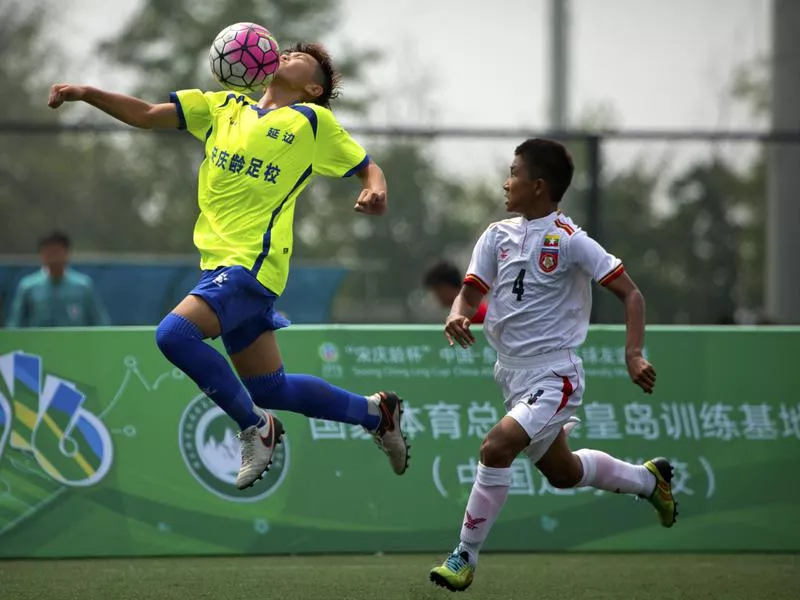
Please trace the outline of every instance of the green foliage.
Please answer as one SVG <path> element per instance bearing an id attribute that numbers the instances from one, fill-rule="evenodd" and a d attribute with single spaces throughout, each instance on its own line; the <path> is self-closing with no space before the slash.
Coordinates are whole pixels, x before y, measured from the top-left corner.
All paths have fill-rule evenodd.
<path id="1" fill-rule="evenodd" d="M 647 297 L 649 322 L 713 323 L 743 307 L 758 308 L 762 303 L 762 267 L 764 263 L 766 171 L 764 152 L 758 152 L 745 168 L 737 167 L 719 153 L 696 159 L 673 177 L 667 160 L 653 165 L 642 159 L 601 174 L 603 198 L 601 241 L 622 260 Z M 113 252 L 193 252 L 191 233 L 196 214 L 196 175 L 203 151 L 200 144 L 185 134 L 169 132 L 104 135 L 70 134 L 56 135 L 0 134 L 0 214 L 12 216 L 0 221 L 2 252 L 28 253 L 43 230 L 58 226 L 73 232 L 79 249 Z M 489 222 L 505 217 L 498 188 L 504 173 L 478 180 L 469 174 L 455 178 L 443 175 L 425 142 L 398 138 L 364 144 L 388 175 L 391 212 L 384 218 L 366 217 L 352 210 L 358 190 L 358 181 L 317 180 L 298 202 L 295 253 L 299 260 L 374 265 L 367 278 L 373 301 L 395 305 L 394 318 L 413 319 L 423 270 L 432 262 L 445 256 L 465 267 L 474 241 Z M 169 91 L 189 87 L 214 88 L 205 56 L 212 38 L 224 25 L 252 19 L 274 29 L 282 46 L 294 40 L 317 40 L 337 25 L 337 0 L 145 0 L 118 38 L 104 42 L 102 54 L 125 73 L 132 73 L 132 87 L 148 101 L 163 101 Z M 80 114 L 76 107 L 54 113 L 45 106 L 46 91 L 59 68 L 53 35 L 45 45 L 41 41 L 50 13 L 15 0 L 0 4 L 0 100 L 4 107 L 3 120 L 33 120 L 46 123 Z M 754 61 L 736 71 L 731 89 L 734 101 L 747 103 L 757 115 L 763 115 L 769 101 L 765 62 Z M 572 143 L 578 174 L 563 209 L 581 224 L 586 225 L 587 159 L 582 143 Z M 350 47 L 338 61 L 350 85 L 359 80 L 359 69 L 377 60 L 377 54 Z M 589 112 L 581 125 L 595 131 L 618 125 L 612 106 L 600 103 Z M 609 293 L 595 294 L 600 322 L 619 322 L 623 309 Z M 345 302 L 362 303 L 364 319 L 372 319 L 374 307 L 363 299 L 364 280 L 348 282 L 341 292 Z M 367 97 L 347 94 L 340 108 L 355 116 Z M 50 65 L 50 71 L 28 68 L 31 64 Z"/>
<path id="2" fill-rule="evenodd" d="M 744 103 L 755 117 L 769 117 L 771 102 L 770 70 L 768 57 L 760 57 L 754 60 L 748 61 L 738 66 L 734 71 L 730 87 L 730 95 L 734 100 Z"/>
<path id="3" fill-rule="evenodd" d="M 120 169 L 109 159 L 111 146 L 108 140 L 75 135 L 34 134 L 21 132 L 0 134 L 0 215 L 0 236 L 3 252 L 28 253 L 35 251 L 36 239 L 46 230 L 59 226 L 74 233 L 80 249 L 92 246 L 115 250 L 126 237 L 122 224 L 137 218 L 128 201 L 118 203 L 109 211 L 109 189 L 125 199 L 135 197 L 134 187 L 125 185 L 118 177 Z M 45 44 L 44 34 L 51 22 L 50 12 L 43 7 L 31 8 L 17 1 L 0 4 L 0 51 L 4 59 L 0 62 L 0 101 L 4 109 L 3 121 L 55 122 L 57 114 L 46 106 L 47 91 L 60 65 L 59 54 L 52 49 L 52 35 Z M 89 242 L 79 232 L 88 232 Z"/>
<path id="4" fill-rule="evenodd" d="M 732 322 L 738 308 L 757 308 L 762 304 L 763 267 L 765 256 L 764 244 L 765 166 L 761 156 L 744 171 L 738 172 L 717 155 L 688 165 L 668 184 L 665 198 L 658 187 L 664 183 L 663 165 L 653 168 L 637 163 L 609 177 L 604 186 L 603 239 L 608 250 L 622 258 L 628 272 L 646 295 L 648 321 L 655 323 L 715 324 Z M 600 291 L 595 297 L 599 322 L 622 322 L 623 311 L 618 301 L 609 294 Z M 668 211 L 657 210 L 658 198 L 668 206 Z"/>

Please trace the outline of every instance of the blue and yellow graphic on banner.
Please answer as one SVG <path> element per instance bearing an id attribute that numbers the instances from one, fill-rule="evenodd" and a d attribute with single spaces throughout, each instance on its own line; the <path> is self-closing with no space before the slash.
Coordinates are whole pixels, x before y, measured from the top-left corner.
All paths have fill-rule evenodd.
<path id="1" fill-rule="evenodd" d="M 111 440 L 105 427 L 99 419 L 82 408 L 86 397 L 72 383 L 51 375 L 43 376 L 42 357 L 19 352 L 0 357 L 0 370 L 4 384 L 2 410 L 0 426 L 10 421 L 10 444 L 13 449 L 32 454 L 37 464 L 47 475 L 60 483 L 68 485 L 90 485 L 106 474 L 111 460 Z M 0 431 L 0 442 L 4 440 L 3 427 Z"/>

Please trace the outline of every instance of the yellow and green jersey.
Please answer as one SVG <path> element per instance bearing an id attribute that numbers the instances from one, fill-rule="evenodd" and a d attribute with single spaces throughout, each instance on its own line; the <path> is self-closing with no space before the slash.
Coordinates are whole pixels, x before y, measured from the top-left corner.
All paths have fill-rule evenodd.
<path id="1" fill-rule="evenodd" d="M 200 213 L 194 232 L 194 242 L 201 255 L 201 269 L 212 270 L 221 266 L 242 266 L 250 269 L 260 282 L 277 295 L 285 289 L 293 246 L 293 221 L 296 198 L 315 176 L 347 177 L 366 166 L 369 159 L 364 149 L 343 129 L 329 109 L 312 104 L 302 103 L 271 110 L 261 109 L 249 97 L 225 91 L 205 93 L 199 90 L 183 90 L 171 94 L 170 99 L 176 105 L 181 127 L 205 143 L 205 157 L 199 169 L 198 198 Z"/>

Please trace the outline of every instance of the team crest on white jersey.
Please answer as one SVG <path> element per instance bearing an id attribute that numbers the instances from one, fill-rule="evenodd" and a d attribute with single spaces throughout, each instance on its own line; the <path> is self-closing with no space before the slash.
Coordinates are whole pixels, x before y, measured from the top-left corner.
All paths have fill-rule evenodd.
<path id="1" fill-rule="evenodd" d="M 543 246 L 541 250 L 538 263 L 541 270 L 546 273 L 551 272 L 557 268 L 558 264 L 559 248 L 560 236 L 557 234 L 547 234 L 545 236 Z"/>
<path id="2" fill-rule="evenodd" d="M 544 272 L 549 273 L 556 269 L 558 265 L 558 252 L 543 248 L 540 254 L 539 261 L 540 269 Z"/>

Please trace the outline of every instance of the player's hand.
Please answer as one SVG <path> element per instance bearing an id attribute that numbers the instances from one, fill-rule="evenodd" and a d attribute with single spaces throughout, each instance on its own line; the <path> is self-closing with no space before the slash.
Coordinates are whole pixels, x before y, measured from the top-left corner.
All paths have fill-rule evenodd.
<path id="1" fill-rule="evenodd" d="M 640 355 L 631 357 L 627 359 L 627 365 L 628 371 L 632 381 L 641 388 L 645 393 L 652 394 L 656 381 L 656 373 L 652 365 Z"/>
<path id="2" fill-rule="evenodd" d="M 373 215 L 383 215 L 387 209 L 387 195 L 385 190 L 378 190 L 374 191 L 369 188 L 362 189 L 354 207 L 357 212 Z"/>
<path id="3" fill-rule="evenodd" d="M 86 90 L 85 86 L 78 86 L 67 84 L 54 84 L 51 88 L 48 100 L 48 107 L 55 109 L 65 102 L 76 101 L 83 100 Z"/>
<path id="4" fill-rule="evenodd" d="M 447 319 L 445 326 L 445 336 L 452 347 L 455 341 L 464 348 L 467 348 L 475 342 L 474 336 L 469 329 L 471 324 L 470 319 L 462 315 L 456 315 L 450 314 Z"/>

